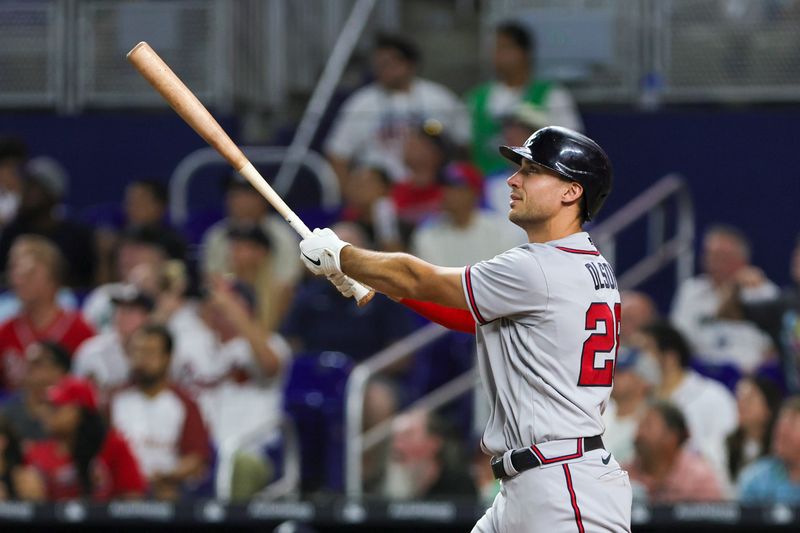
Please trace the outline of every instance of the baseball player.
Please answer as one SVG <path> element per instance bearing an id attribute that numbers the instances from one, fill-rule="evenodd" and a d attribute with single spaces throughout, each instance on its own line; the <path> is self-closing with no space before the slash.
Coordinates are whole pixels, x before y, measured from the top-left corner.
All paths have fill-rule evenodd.
<path id="1" fill-rule="evenodd" d="M 350 291 L 346 275 L 392 297 L 428 303 L 428 315 L 450 325 L 464 324 L 458 317 L 468 310 L 476 326 L 478 365 L 492 411 L 480 444 L 491 459 L 494 476 L 502 480 L 501 491 L 472 531 L 477 532 L 630 532 L 631 490 L 628 476 L 602 444 L 602 415 L 611 391 L 620 324 L 620 297 L 613 271 L 581 226 L 596 215 L 611 191 L 612 170 L 605 152 L 592 139 L 566 128 L 549 127 L 538 130 L 520 147 L 500 146 L 500 153 L 520 167 L 508 180 L 510 188 L 509 219 L 525 230 L 530 241 L 488 260 L 461 268 L 438 267 L 406 254 L 378 253 L 349 246 L 327 228 L 300 242 L 302 259 L 312 272 L 333 277 L 344 294 Z"/>

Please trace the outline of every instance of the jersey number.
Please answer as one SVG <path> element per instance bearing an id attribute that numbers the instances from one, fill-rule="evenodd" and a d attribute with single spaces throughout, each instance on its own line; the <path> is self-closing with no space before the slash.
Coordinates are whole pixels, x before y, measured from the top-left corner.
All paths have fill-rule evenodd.
<path id="1" fill-rule="evenodd" d="M 614 304 L 613 313 L 609 304 L 596 302 L 591 304 L 586 313 L 585 327 L 587 331 L 594 331 L 583 344 L 580 373 L 578 382 L 578 386 L 597 387 L 608 387 L 612 385 L 615 361 L 619 345 L 619 339 L 621 312 L 621 303 Z M 614 358 L 605 360 L 603 366 L 599 368 L 595 366 L 598 353 L 611 353 L 613 350 Z M 597 332 L 600 321 L 604 324 L 604 333 Z"/>

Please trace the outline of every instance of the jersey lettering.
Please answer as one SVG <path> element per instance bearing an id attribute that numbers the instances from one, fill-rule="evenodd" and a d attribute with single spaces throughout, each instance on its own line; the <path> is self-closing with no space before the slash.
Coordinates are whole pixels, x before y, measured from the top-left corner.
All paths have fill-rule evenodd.
<path id="1" fill-rule="evenodd" d="M 596 263 L 591 262 L 583 264 L 589 272 L 596 290 L 605 289 L 617 289 L 617 282 L 611 266 L 606 263 Z"/>
<path id="2" fill-rule="evenodd" d="M 593 302 L 586 313 L 585 325 L 586 331 L 594 331 L 583 344 L 581 363 L 578 385 L 589 387 L 608 387 L 612 386 L 615 361 L 619 345 L 619 337 L 621 317 L 621 303 L 615 303 L 612 311 L 610 304 L 603 302 Z M 605 360 L 602 367 L 598 368 L 596 362 L 598 353 L 613 353 L 613 358 Z M 600 333 L 598 325 L 602 322 L 605 329 Z"/>

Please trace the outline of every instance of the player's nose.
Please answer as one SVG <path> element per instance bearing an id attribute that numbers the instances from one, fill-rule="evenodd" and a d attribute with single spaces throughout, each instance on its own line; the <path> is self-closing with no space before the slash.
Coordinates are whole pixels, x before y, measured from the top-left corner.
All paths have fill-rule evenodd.
<path id="1" fill-rule="evenodd" d="M 518 171 L 513 174 L 506 179 L 507 183 L 512 189 L 514 188 L 518 188 L 520 185 L 520 180 L 519 171 Z"/>

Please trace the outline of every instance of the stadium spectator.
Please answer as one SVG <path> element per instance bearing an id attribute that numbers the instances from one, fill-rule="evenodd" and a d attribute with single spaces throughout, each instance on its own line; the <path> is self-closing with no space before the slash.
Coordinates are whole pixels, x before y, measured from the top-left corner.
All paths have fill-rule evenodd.
<path id="1" fill-rule="evenodd" d="M 11 424 L 4 418 L 0 416 L 0 501 L 43 501 L 45 496 L 45 488 L 41 479 L 36 473 L 34 469 L 24 464 L 23 448 Z"/>
<path id="2" fill-rule="evenodd" d="M 714 225 L 706 232 L 703 241 L 702 261 L 704 273 L 683 282 L 677 290 L 671 313 L 671 321 L 689 340 L 697 357 L 711 364 L 731 363 L 747 373 L 755 369 L 764 361 L 765 356 L 772 348 L 769 338 L 749 322 L 719 318 L 720 305 L 735 285 L 737 277 L 755 271 L 750 266 L 751 247 L 745 236 L 736 228 L 723 225 Z M 778 288 L 766 279 L 761 285 L 741 289 L 741 298 L 748 303 L 773 299 L 778 295 Z"/>
<path id="3" fill-rule="evenodd" d="M 794 394 L 800 393 L 800 236 L 799 234 L 791 258 L 790 273 L 793 284 L 782 291 L 778 297 L 756 302 L 746 302 L 743 296 L 746 289 L 758 289 L 770 284 L 762 272 L 756 269 L 746 269 L 742 276 L 737 276 L 737 284 L 721 307 L 723 316 L 735 319 L 743 319 L 751 322 L 768 334 L 780 353 L 782 376 L 789 391 Z"/>
<path id="4" fill-rule="evenodd" d="M 759 460 L 740 473 L 739 497 L 742 502 L 757 504 L 779 503 L 800 504 L 800 397 L 794 396 L 786 400 L 781 409 L 776 422 L 772 439 L 772 454 Z"/>
<path id="5" fill-rule="evenodd" d="M 360 226 L 367 236 L 369 245 L 375 249 L 386 251 L 402 251 L 405 237 L 410 231 L 399 222 L 396 207 L 391 197 L 392 183 L 384 168 L 376 165 L 355 167 L 348 177 L 343 190 L 343 207 L 340 217 L 343 221 L 354 222 Z"/>
<path id="6" fill-rule="evenodd" d="M 230 283 L 219 276 L 211 280 L 204 304 L 202 316 L 216 336 L 216 355 L 222 362 L 225 371 L 219 382 L 207 386 L 200 395 L 199 402 L 216 443 L 221 444 L 226 438 L 235 438 L 279 420 L 282 412 L 282 377 L 291 357 L 291 351 L 288 344 L 280 335 L 264 330 L 254 316 L 255 296 L 250 288 L 240 282 Z M 246 418 L 240 415 L 248 412 Z"/>
<path id="7" fill-rule="evenodd" d="M 100 502 L 123 499 L 140 499 L 146 491 L 146 482 L 126 440 L 116 431 L 108 428 L 99 412 L 95 393 L 89 382 L 73 377 L 66 377 L 48 391 L 49 408 L 45 418 L 49 439 L 31 444 L 25 454 L 25 462 L 37 471 L 46 486 L 47 500 L 55 501 L 70 500 L 82 497 Z"/>
<path id="8" fill-rule="evenodd" d="M 404 180 L 394 185 L 391 194 L 399 219 L 405 224 L 413 226 L 439 211 L 442 197 L 442 188 L 439 180 L 441 172 L 451 156 L 450 144 L 440 122 L 426 121 L 422 127 L 412 129 L 407 133 L 404 152 L 404 158 L 408 171 Z"/>
<path id="9" fill-rule="evenodd" d="M 633 460 L 635 433 L 645 413 L 654 388 L 658 384 L 659 374 L 656 362 L 647 354 L 635 351 L 618 353 L 614 370 L 614 385 L 611 395 L 611 399 L 603 415 L 606 430 L 603 436 L 606 449 L 613 453 L 620 465 Z"/>
<path id="10" fill-rule="evenodd" d="M 656 321 L 659 317 L 658 311 L 652 298 L 643 292 L 631 290 L 621 291 L 621 312 L 624 319 L 620 324 L 619 352 L 633 351 L 638 349 L 638 343 L 641 338 L 641 332 L 644 327 Z"/>
<path id="11" fill-rule="evenodd" d="M 131 229 L 148 229 L 156 232 L 167 253 L 170 258 L 186 260 L 186 244 L 184 238 L 167 222 L 168 198 L 167 188 L 160 180 L 144 178 L 129 182 L 125 189 L 123 204 L 125 218 L 123 231 Z M 106 228 L 96 230 L 99 261 L 96 282 L 101 285 L 115 280 L 114 263 L 115 253 L 119 238 L 118 232 Z"/>
<path id="12" fill-rule="evenodd" d="M 668 401 L 678 407 L 685 418 L 691 437 L 690 446 L 703 455 L 715 469 L 718 479 L 723 482 L 727 479 L 727 469 L 724 458 L 724 445 L 726 437 L 737 427 L 736 401 L 728 389 L 718 382 L 703 376 L 690 368 L 691 353 L 688 344 L 680 332 L 665 321 L 658 321 L 642 328 L 642 350 L 657 361 L 660 373 L 660 381 L 654 392 L 658 399 Z"/>
<path id="13" fill-rule="evenodd" d="M 185 264 L 177 260 L 169 260 L 163 264 L 157 278 L 158 292 L 155 299 L 156 304 L 151 316 L 151 321 L 166 326 L 174 341 L 174 351 L 172 351 L 171 375 L 174 380 L 195 398 L 199 390 L 208 383 L 215 382 L 224 371 L 222 361 L 216 356 L 214 335 L 200 317 L 198 302 L 189 295 L 189 282 Z"/>
<path id="14" fill-rule="evenodd" d="M 772 435 L 782 398 L 782 393 L 775 383 L 764 377 L 744 377 L 737 383 L 736 394 L 739 424 L 735 431 L 728 436 L 726 443 L 728 473 L 732 482 L 736 483 L 738 476 L 743 468 L 771 452 Z"/>
<path id="15" fill-rule="evenodd" d="M 385 165 L 391 178 L 397 182 L 408 175 L 404 162 L 404 147 L 408 133 L 417 128 L 427 119 L 435 119 L 449 131 L 455 144 L 466 146 L 469 136 L 468 118 L 464 106 L 454 93 L 442 85 L 417 77 L 417 69 L 420 59 L 419 51 L 415 45 L 402 36 L 383 34 L 377 37 L 372 53 L 372 65 L 376 81 L 352 93 L 340 110 L 326 144 L 325 152 L 343 185 L 351 167 L 378 161 Z"/>
<path id="16" fill-rule="evenodd" d="M 131 444 L 131 448 L 150 484 L 150 496 L 162 500 L 177 500 L 189 482 L 200 480 L 207 470 L 211 449 L 207 431 L 196 403 L 169 381 L 169 371 L 173 348 L 172 337 L 167 329 L 159 325 L 145 325 L 132 336 L 130 346 L 132 385 L 114 395 L 109 406 L 112 426 L 123 434 Z"/>
<path id="17" fill-rule="evenodd" d="M 19 314 L 0 325 L 0 352 L 2 359 L 2 386 L 7 390 L 13 390 L 20 386 L 26 371 L 25 351 L 33 342 L 45 340 L 56 342 L 65 348 L 68 352 L 73 353 L 82 342 L 95 334 L 92 328 L 86 323 L 78 312 L 65 310 L 59 306 L 56 297 L 60 284 L 63 270 L 63 259 L 56 246 L 43 237 L 34 235 L 21 235 L 10 249 L 8 271 L 11 285 L 22 306 Z"/>
<path id="18" fill-rule="evenodd" d="M 582 130 L 582 123 L 573 99 L 565 89 L 550 82 L 535 78 L 536 37 L 523 26 L 515 22 L 506 22 L 496 27 L 493 60 L 495 79 L 478 86 L 469 92 L 466 99 L 470 113 L 472 137 L 471 145 L 474 162 L 485 175 L 490 175 L 505 168 L 507 164 L 496 150 L 501 143 L 501 130 L 503 118 L 511 114 L 520 103 L 525 102 L 546 115 L 546 125 L 562 126 L 578 131 Z"/>
<path id="19" fill-rule="evenodd" d="M 28 149 L 23 140 L 13 137 L 0 137 L 0 229 L 15 217 L 20 203 L 23 179 L 22 168 L 28 156 Z"/>
<path id="20" fill-rule="evenodd" d="M 207 230 L 202 239 L 202 252 L 201 265 L 203 274 L 207 276 L 214 274 L 228 274 L 232 271 L 230 249 L 229 231 L 234 228 L 242 227 L 247 228 L 258 225 L 268 237 L 271 244 L 271 274 L 277 296 L 272 306 L 277 310 L 276 316 L 282 316 L 291 304 L 294 288 L 300 279 L 303 271 L 297 252 L 298 237 L 282 217 L 271 211 L 265 199 L 240 175 L 234 174 L 225 179 L 225 195 L 226 217 Z"/>
<path id="21" fill-rule="evenodd" d="M 50 387 L 56 384 L 66 375 L 70 372 L 71 358 L 69 353 L 56 343 L 45 341 L 32 343 L 26 350 L 27 369 L 21 389 L 3 405 L 1 412 L 24 445 L 32 441 L 44 439 L 46 435 L 44 424 L 44 415 L 47 410 L 47 392 Z"/>
<path id="22" fill-rule="evenodd" d="M 113 389 L 123 385 L 129 380 L 130 364 L 126 349 L 132 334 L 147 322 L 154 305 L 153 299 L 134 284 L 116 286 L 111 299 L 114 306 L 113 326 L 110 330 L 104 331 L 82 343 L 76 352 L 73 367 L 73 374 L 91 380 L 101 393 L 102 398 Z"/>
<path id="23" fill-rule="evenodd" d="M 19 208 L 15 218 L 5 227 L 0 235 L 0 264 L 6 265 L 12 245 L 19 236 L 26 234 L 38 234 L 50 240 L 58 247 L 65 259 L 64 284 L 71 287 L 89 287 L 93 283 L 96 266 L 96 257 L 92 229 L 61 216 L 57 209 L 66 191 L 67 183 L 66 171 L 53 159 L 46 157 L 38 157 L 29 160 L 25 166 L 25 174 Z"/>
<path id="24" fill-rule="evenodd" d="M 440 215 L 419 226 L 412 235 L 411 250 L 414 255 L 433 264 L 444 266 L 456 266 L 473 263 L 490 258 L 524 242 L 523 235 L 505 232 L 507 218 L 492 212 L 480 209 L 479 204 L 482 194 L 482 179 L 477 169 L 469 163 L 459 161 L 448 164 L 442 171 L 440 177 L 443 193 Z"/>
<path id="25" fill-rule="evenodd" d="M 720 500 L 724 497 L 722 488 L 712 467 L 700 456 L 687 449 L 686 445 L 689 435 L 685 418 L 679 409 L 671 404 L 658 402 L 648 407 L 637 430 L 635 440 L 635 454 L 633 462 L 626 466 L 631 482 L 634 487 L 634 499 L 642 498 L 652 504 Z"/>
<path id="26" fill-rule="evenodd" d="M 112 296 L 128 284 L 134 284 L 153 298 L 159 292 L 159 276 L 168 257 L 166 246 L 158 231 L 151 228 L 131 228 L 122 232 L 117 243 L 115 255 L 115 280 L 98 286 L 87 295 L 82 307 L 83 316 L 99 331 L 111 329 L 113 320 L 114 308 Z"/>
<path id="27" fill-rule="evenodd" d="M 441 417 L 434 413 L 422 410 L 415 410 L 403 414 L 394 420 L 390 457 L 387 465 L 382 495 L 390 499 L 403 500 L 414 499 L 418 500 L 441 499 L 463 496 L 476 497 L 475 486 L 468 473 L 459 443 L 453 439 L 452 431 Z"/>
<path id="28" fill-rule="evenodd" d="M 247 285 L 254 291 L 255 299 L 255 318 L 264 330 L 273 330 L 278 326 L 287 310 L 286 302 L 282 300 L 279 286 L 275 283 L 272 273 L 272 244 L 266 233 L 257 225 L 232 227 L 228 233 L 231 271 L 235 279 Z"/>

